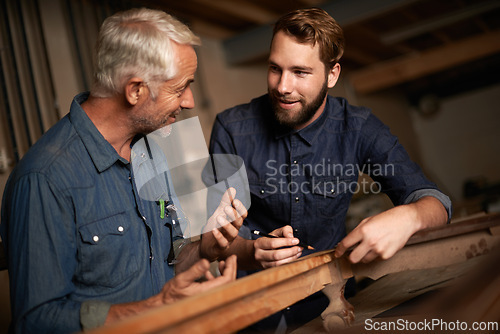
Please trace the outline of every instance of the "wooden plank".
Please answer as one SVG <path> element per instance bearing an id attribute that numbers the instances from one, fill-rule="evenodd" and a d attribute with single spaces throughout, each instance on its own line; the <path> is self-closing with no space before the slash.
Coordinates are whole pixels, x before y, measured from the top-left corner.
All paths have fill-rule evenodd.
<path id="1" fill-rule="evenodd" d="M 196 296 L 190 297 L 173 304 L 160 307 L 123 321 L 96 329 L 93 333 L 121 333 L 125 332 L 144 333 L 176 333 L 181 332 L 232 333 L 244 328 L 322 289 L 328 284 L 336 284 L 340 291 L 346 278 L 356 275 L 378 278 L 387 274 L 409 270 L 431 268 L 464 262 L 471 258 L 496 251 L 500 248 L 500 235 L 492 235 L 484 225 L 481 229 L 465 234 L 455 229 L 457 235 L 420 242 L 405 247 L 388 260 L 375 261 L 368 264 L 351 265 L 345 256 L 336 260 L 333 249 L 309 255 L 297 261 L 278 267 L 267 269 Z M 330 314 L 340 314 L 338 308 L 332 308 Z M 451 225 L 447 225 L 444 229 L 450 229 Z"/>
<path id="2" fill-rule="evenodd" d="M 392 273 L 418 269 L 433 268 L 464 262 L 472 258 L 496 252 L 500 249 L 500 236 L 491 234 L 488 230 L 480 230 L 469 233 L 452 236 L 427 242 L 416 243 L 405 247 L 388 260 L 376 260 L 366 264 L 360 263 L 351 265 L 355 276 L 365 276 L 373 279 L 377 279 L 387 274 Z"/>
<path id="3" fill-rule="evenodd" d="M 500 226 L 500 214 L 490 214 L 447 225 L 422 230 L 414 234 L 403 248 L 388 260 L 376 260 L 366 264 L 362 263 L 351 265 L 355 276 L 364 276 L 377 279 L 387 274 L 409 270 L 432 268 L 463 262 L 475 257 L 491 253 L 500 249 L 500 236 L 495 229 Z"/>
<path id="4" fill-rule="evenodd" d="M 348 79 L 358 93 L 367 94 L 425 76 L 484 57 L 500 52 L 500 31 L 494 31 L 480 36 L 468 38 L 448 45 L 419 53 L 395 59 L 353 72 L 348 77 Z"/>
<path id="5" fill-rule="evenodd" d="M 143 333 L 157 332 L 168 333 L 177 333 L 185 331 L 211 333 L 230 333 L 246 327 L 324 288 L 325 285 L 332 283 L 332 272 L 338 271 L 332 251 L 326 251 L 283 266 L 264 270 L 255 274 L 237 280 L 231 283 L 199 295 L 187 298 L 174 304 L 160 307 L 118 323 L 96 329 L 93 333 L 122 333 L 126 332 Z"/>
<path id="6" fill-rule="evenodd" d="M 407 242 L 406 246 L 418 243 L 464 234 L 476 231 L 489 229 L 495 226 L 500 226 L 500 214 L 496 213 L 494 214 L 487 214 L 448 225 L 435 227 L 422 230 L 414 234 Z"/>
<path id="7" fill-rule="evenodd" d="M 456 279 L 462 277 L 484 263 L 484 258 L 476 258 L 465 262 L 448 266 L 435 268 L 407 271 L 389 274 L 372 283 L 365 288 L 357 292 L 355 296 L 349 299 L 355 310 L 355 320 L 351 328 L 358 329 L 351 332 L 354 333 L 365 333 L 363 326 L 366 319 L 370 319 L 376 316 L 380 317 L 382 313 L 396 307 L 405 302 L 428 292 L 447 287 L 451 287 L 457 283 Z M 327 332 L 323 325 L 323 320 L 319 317 L 293 331 L 292 334 L 322 334 Z"/>

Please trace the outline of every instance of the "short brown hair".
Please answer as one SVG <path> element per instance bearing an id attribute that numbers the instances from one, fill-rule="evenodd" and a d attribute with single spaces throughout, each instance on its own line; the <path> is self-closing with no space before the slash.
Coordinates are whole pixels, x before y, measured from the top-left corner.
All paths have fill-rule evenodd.
<path id="1" fill-rule="evenodd" d="M 320 50 L 320 58 L 327 68 L 331 68 L 339 61 L 343 54 L 344 50 L 344 38 L 343 31 L 339 24 L 325 11 L 319 8 L 310 8 L 308 9 L 301 9 L 290 12 L 281 17 L 275 24 L 273 32 L 273 39 L 277 32 L 282 31 L 289 35 L 295 37 L 299 43 L 309 43 L 313 45 L 319 44 Z"/>

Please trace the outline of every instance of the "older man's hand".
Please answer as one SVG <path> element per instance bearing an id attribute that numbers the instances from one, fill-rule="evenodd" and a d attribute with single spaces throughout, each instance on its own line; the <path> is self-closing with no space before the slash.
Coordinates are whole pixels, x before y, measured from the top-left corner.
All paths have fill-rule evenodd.
<path id="1" fill-rule="evenodd" d="M 200 256 L 211 261 L 219 259 L 229 248 L 231 244 L 237 237 L 244 220 L 247 216 L 247 211 L 243 204 L 237 199 L 235 199 L 236 191 L 234 188 L 229 188 L 223 195 L 222 199 L 218 207 L 208 221 L 201 239 L 200 252 Z"/>

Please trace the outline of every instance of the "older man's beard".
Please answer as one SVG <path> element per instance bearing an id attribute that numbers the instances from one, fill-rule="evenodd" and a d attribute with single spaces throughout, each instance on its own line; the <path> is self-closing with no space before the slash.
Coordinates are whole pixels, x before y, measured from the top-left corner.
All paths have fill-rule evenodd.
<path id="1" fill-rule="evenodd" d="M 293 115 L 287 110 L 282 109 L 279 105 L 280 94 L 275 91 L 268 90 L 272 105 L 274 113 L 275 119 L 281 124 L 288 127 L 293 128 L 297 128 L 311 120 L 324 101 L 324 99 L 328 92 L 328 85 L 326 79 L 320 91 L 316 97 L 310 103 L 306 103 L 303 99 L 300 99 L 300 103 L 302 104 L 303 108 Z"/>
<path id="2" fill-rule="evenodd" d="M 180 113 L 180 109 L 169 113 L 162 118 L 155 118 L 149 115 L 143 116 L 137 116 L 133 117 L 132 122 L 134 126 L 138 133 L 147 134 L 163 129 L 166 131 L 163 133 L 169 133 L 169 127 L 173 122 L 169 119 L 172 117 L 177 118 Z M 157 134 L 160 134 L 160 130 Z"/>

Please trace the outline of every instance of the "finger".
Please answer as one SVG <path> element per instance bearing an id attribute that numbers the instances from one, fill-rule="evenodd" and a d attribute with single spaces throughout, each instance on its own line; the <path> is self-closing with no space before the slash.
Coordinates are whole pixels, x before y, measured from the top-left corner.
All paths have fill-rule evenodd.
<path id="1" fill-rule="evenodd" d="M 335 249 L 334 256 L 337 257 L 337 258 L 342 256 L 345 252 L 347 248 L 341 243 L 343 242 L 339 242 L 336 246 Z"/>
<path id="2" fill-rule="evenodd" d="M 215 278 L 211 272 L 210 273 L 210 269 L 209 271 L 205 272 L 205 276 L 206 280 L 210 280 L 215 279 Z"/>
<path id="3" fill-rule="evenodd" d="M 289 238 L 293 238 L 293 228 L 289 225 L 285 225 L 287 226 L 282 227 L 281 232 L 283 236 Z"/>
<path id="4" fill-rule="evenodd" d="M 353 263 L 357 263 L 361 261 L 367 254 L 371 252 L 371 248 L 368 246 L 366 242 L 362 242 L 357 246 L 353 249 L 349 256 L 349 260 Z"/>
<path id="5" fill-rule="evenodd" d="M 293 238 L 293 229 L 290 225 L 286 225 L 286 226 L 281 227 L 272 231 L 270 234 L 275 236 L 289 238 Z"/>
<path id="6" fill-rule="evenodd" d="M 359 261 L 363 263 L 368 263 L 374 260 L 380 256 L 376 253 L 372 251 L 370 251 Z"/>
<path id="7" fill-rule="evenodd" d="M 244 219 L 247 217 L 248 213 L 247 209 L 240 200 L 236 199 L 235 199 L 232 204 L 233 208 L 236 209 L 237 213 L 238 213 L 238 217 L 242 217 Z"/>
<path id="8" fill-rule="evenodd" d="M 226 215 L 226 219 L 230 221 L 232 225 L 238 229 L 238 231 L 243 223 L 244 217 L 240 216 L 239 214 L 234 208 L 226 207 L 226 212 L 225 210 Z"/>
<path id="9" fill-rule="evenodd" d="M 225 222 L 227 223 L 221 224 L 219 230 L 226 238 L 232 241 L 237 236 L 239 232 L 239 228 L 240 228 L 242 224 L 236 223 L 235 222 L 231 223 L 232 224 Z"/>
<path id="10" fill-rule="evenodd" d="M 256 240 L 254 246 L 255 248 L 269 250 L 273 249 L 277 249 L 285 247 L 290 247 L 295 246 L 299 244 L 299 239 L 295 238 L 283 238 L 281 237 L 277 238 L 273 238 L 261 237 Z"/>
<path id="11" fill-rule="evenodd" d="M 297 258 L 302 252 L 302 248 L 297 246 L 294 247 L 277 249 L 270 250 L 256 249 L 255 253 L 255 257 L 258 261 L 273 262 L 280 261 L 289 258 Z"/>
<path id="12" fill-rule="evenodd" d="M 335 257 L 341 257 L 348 249 L 361 242 L 362 238 L 362 237 L 358 230 L 354 228 L 354 230 L 341 240 L 337 245 L 335 249 L 335 254 L 334 252 Z"/>
<path id="13" fill-rule="evenodd" d="M 240 228 L 242 224 L 243 223 L 238 221 L 230 222 L 229 222 L 226 216 L 218 216 L 217 219 L 217 223 L 216 228 L 226 237 L 231 239 L 236 237 Z"/>
<path id="14" fill-rule="evenodd" d="M 228 220 L 232 222 L 239 221 L 242 223 L 243 219 L 245 219 L 247 215 L 247 211 L 243 204 L 238 200 L 235 200 L 232 205 L 228 205 L 224 207 L 224 212 L 226 215 Z"/>
<path id="15" fill-rule="evenodd" d="M 226 259 L 223 270 L 221 272 L 221 276 L 217 277 L 213 279 L 202 283 L 202 290 L 205 291 L 212 288 L 228 283 L 236 279 L 237 269 L 237 260 L 236 255 L 232 255 Z"/>
<path id="16" fill-rule="evenodd" d="M 275 261 L 262 261 L 261 263 L 264 268 L 267 268 L 279 266 L 293 261 L 299 258 L 302 254 L 302 252 L 301 252 L 289 257 Z"/>
<path id="17" fill-rule="evenodd" d="M 210 267 L 209 261 L 205 259 L 202 259 L 185 271 L 176 276 L 177 277 L 179 278 L 179 282 L 181 282 L 186 286 L 190 284 L 195 281 L 201 277 L 209 270 L 209 265 Z"/>
<path id="18" fill-rule="evenodd" d="M 216 223 L 216 228 L 220 228 L 226 225 L 230 225 L 230 223 L 226 216 L 227 215 L 221 214 L 223 215 L 218 215 L 216 219 L 217 225 Z"/>
<path id="19" fill-rule="evenodd" d="M 226 259 L 223 266 L 223 270 L 221 272 L 222 275 L 231 281 L 236 279 L 237 269 L 237 259 L 236 255 L 232 255 L 227 258 Z"/>
<path id="20" fill-rule="evenodd" d="M 220 260 L 218 264 L 219 271 L 221 274 L 224 270 L 225 266 L 225 262 L 224 260 Z"/>
<path id="21" fill-rule="evenodd" d="M 224 214 L 226 215 L 226 219 L 230 222 L 232 222 L 236 220 L 239 216 L 238 212 L 231 206 L 227 206 L 225 207 L 224 208 Z"/>
<path id="22" fill-rule="evenodd" d="M 224 193 L 221 200 L 220 206 L 231 205 L 235 197 L 236 193 L 236 189 L 232 187 L 229 187 Z"/>
<path id="23" fill-rule="evenodd" d="M 212 230 L 212 234 L 214 238 L 215 238 L 217 243 L 220 248 L 225 249 L 229 246 L 229 242 L 227 238 L 219 231 L 220 230 L 216 228 Z"/>

